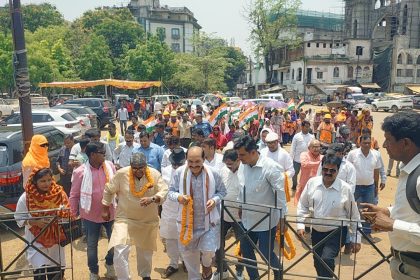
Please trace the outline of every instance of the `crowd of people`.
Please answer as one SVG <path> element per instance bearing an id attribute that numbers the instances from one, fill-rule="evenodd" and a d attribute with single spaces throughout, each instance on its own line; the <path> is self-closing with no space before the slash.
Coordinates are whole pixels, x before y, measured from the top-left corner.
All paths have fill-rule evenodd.
<path id="1" fill-rule="evenodd" d="M 364 238 L 373 243 L 377 242 L 371 230 L 389 231 L 393 248 L 392 274 L 395 279 L 420 279 L 420 210 L 412 206 L 420 202 L 416 196 L 408 203 L 404 193 L 409 190 L 407 177 L 414 172 L 417 177 L 420 163 L 420 117 L 416 112 L 398 113 L 386 118 L 382 127 L 385 133 L 385 146 L 392 160 L 400 162 L 397 172 L 400 180 L 394 209 L 378 208 L 379 191 L 384 189 L 392 167 L 385 169 L 377 141 L 372 137 L 373 119 L 368 110 L 350 112 L 345 110 L 331 108 L 320 110 L 288 109 L 269 109 L 256 105 L 231 108 L 224 104 L 206 111 L 199 105 L 195 109 L 172 103 L 154 110 L 146 104 L 128 111 L 125 103 L 121 102 L 117 111 L 121 134 L 114 123 L 108 124 L 106 135 L 102 137 L 98 129 L 90 129 L 76 143 L 71 136 L 67 136 L 57 162 L 60 181 L 55 183 L 48 158 L 48 141 L 40 134 L 33 137 L 30 150 L 23 163 L 25 191 L 18 203 L 18 212 L 65 206 L 70 208 L 69 216 L 82 218 L 87 245 L 87 257 L 91 280 L 99 279 L 98 242 L 104 227 L 108 241 L 108 250 L 105 260 L 105 278 L 134 279 L 130 272 L 128 259 L 131 245 L 135 245 L 138 276 L 145 280 L 150 279 L 153 266 L 152 259 L 160 236 L 170 261 L 161 278 L 168 278 L 181 268 L 188 273 L 188 279 L 226 279 L 228 272 L 225 262 L 222 271 L 211 267 L 220 260 L 220 228 L 225 236 L 230 228 L 240 240 L 240 260 L 235 267 L 237 279 L 243 279 L 246 270 L 249 279 L 260 279 L 253 244 L 258 244 L 259 249 L 274 269 L 274 279 L 281 279 L 281 265 L 274 248 L 276 232 L 287 229 L 283 222 L 288 211 L 289 182 L 297 211 L 297 230 L 299 239 L 304 240 L 309 236 L 318 258 L 314 256 L 314 265 L 318 277 L 333 277 L 336 258 L 343 246 L 345 255 L 361 251 L 361 235 L 356 229 L 362 228 Z M 52 258 L 64 262 L 64 252 L 56 240 L 60 234 L 60 230 L 43 233 L 35 242 L 36 246 Z M 28 260 L 36 273 L 53 263 L 36 250 L 28 250 Z M 46 224 L 42 222 L 18 223 L 25 227 L 25 236 L 31 240 Z M 221 219 L 221 199 L 234 208 Z M 267 212 L 267 207 L 278 207 L 283 211 L 274 211 L 269 219 L 261 220 Z M 409 193 L 419 195 L 420 181 L 418 178 Z M 308 217 L 316 219 L 330 218 L 312 226 Z M 64 271 L 60 267 L 47 272 L 63 276 Z M 343 222 L 339 220 L 363 220 L 363 224 Z M 33 279 L 48 279 L 41 275 Z M 41 198 L 51 198 L 50 203 Z M 321 241 L 328 236 L 329 242 Z M 246 230 L 248 238 L 242 237 Z"/>

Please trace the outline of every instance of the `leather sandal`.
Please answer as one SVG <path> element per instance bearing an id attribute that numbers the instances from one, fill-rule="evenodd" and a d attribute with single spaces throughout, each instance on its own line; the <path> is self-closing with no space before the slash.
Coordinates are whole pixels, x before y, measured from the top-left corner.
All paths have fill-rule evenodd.
<path id="1" fill-rule="evenodd" d="M 167 278 L 168 278 L 175 273 L 178 272 L 178 269 L 171 266 L 168 266 L 162 276 L 162 278 L 166 279 Z"/>

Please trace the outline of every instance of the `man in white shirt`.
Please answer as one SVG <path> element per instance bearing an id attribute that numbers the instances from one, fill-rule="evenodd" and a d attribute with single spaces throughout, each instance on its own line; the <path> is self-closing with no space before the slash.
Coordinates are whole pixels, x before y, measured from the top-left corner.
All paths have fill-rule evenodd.
<path id="1" fill-rule="evenodd" d="M 108 123 L 108 132 L 105 136 L 101 138 L 101 141 L 104 142 L 108 143 L 110 149 L 111 149 L 113 161 L 115 163 L 116 161 L 115 152 L 114 152 L 117 147 L 119 144 L 124 142 L 124 137 L 118 134 L 116 129 L 116 125 L 114 123 L 110 123 L 109 125 Z M 131 156 L 130 154 L 130 156 L 129 159 Z"/>
<path id="2" fill-rule="evenodd" d="M 302 130 L 294 136 L 292 142 L 291 146 L 290 155 L 293 161 L 293 166 L 295 171 L 294 175 L 292 179 L 293 183 L 292 189 L 296 191 L 297 183 L 297 177 L 300 171 L 301 166 L 301 162 L 300 157 L 301 153 L 308 151 L 308 147 L 310 142 L 315 139 L 314 135 L 309 133 L 311 127 L 310 122 L 305 120 L 306 121 L 302 121 L 301 126 Z"/>
<path id="3" fill-rule="evenodd" d="M 230 149 L 225 152 L 223 156 L 223 161 L 225 165 L 221 170 L 221 174 L 222 180 L 225 185 L 227 194 L 224 198 L 225 202 L 224 203 L 232 217 L 225 211 L 222 223 L 223 223 L 223 233 L 224 237 L 232 227 L 236 238 L 240 236 L 242 232 L 240 218 L 238 214 L 237 208 L 231 208 L 228 206 L 238 206 L 236 202 L 232 202 L 237 200 L 239 194 L 240 186 L 238 174 L 238 170 L 241 165 L 237 152 L 233 149 Z M 212 280 L 226 279 L 229 275 L 227 268 L 227 264 L 223 263 L 224 267 L 222 275 L 217 270 L 214 274 Z M 242 276 L 244 268 L 242 265 L 236 265 L 236 277 L 240 280 L 244 278 Z M 216 258 L 221 258 L 220 253 L 219 249 L 216 253 Z M 238 225 L 235 221 L 240 224 Z"/>
<path id="4" fill-rule="evenodd" d="M 180 146 L 180 141 L 179 137 L 171 135 L 172 136 L 169 136 L 166 142 L 168 148 L 165 151 L 163 155 L 161 166 L 161 168 L 164 168 L 168 166 L 171 166 L 170 157 L 175 148 L 182 148 L 186 154 L 187 150 L 186 148 Z"/>
<path id="5" fill-rule="evenodd" d="M 260 139 L 257 145 L 258 145 L 258 150 L 260 151 L 267 147 L 266 142 L 266 137 L 272 130 L 268 128 L 263 128 L 260 133 Z"/>
<path id="6" fill-rule="evenodd" d="M 350 151 L 347 157 L 347 160 L 352 163 L 356 170 L 356 187 L 354 195 L 357 202 L 360 203 L 374 203 L 375 197 L 375 178 L 379 178 L 379 172 L 382 165 L 380 160 L 377 156 L 371 149 L 371 136 L 365 135 L 361 137 L 361 144 L 360 148 Z M 369 223 L 363 223 L 363 231 L 372 242 L 375 242 L 371 235 L 371 228 Z M 382 182 L 380 187 L 381 191 L 385 186 Z"/>
<path id="7" fill-rule="evenodd" d="M 201 144 L 202 149 L 204 150 L 205 158 L 205 164 L 212 167 L 216 170 L 221 170 L 224 166 L 223 159 L 223 155 L 219 153 L 216 153 L 216 141 L 212 138 L 206 138 Z"/>
<path id="8" fill-rule="evenodd" d="M 288 177 L 288 178 L 292 178 L 294 176 L 295 172 L 292 159 L 288 152 L 280 146 L 279 142 L 279 138 L 278 134 L 274 132 L 267 133 L 267 135 L 265 140 L 267 147 L 260 151 L 261 155 L 272 159 L 279 164 L 284 170 Z"/>
<path id="9" fill-rule="evenodd" d="M 128 111 L 126 107 L 125 103 L 118 109 L 117 118 L 117 119 L 120 124 L 121 134 L 124 135 L 124 134 L 127 129 L 127 121 L 129 120 L 129 116 Z"/>
<path id="10" fill-rule="evenodd" d="M 278 257 L 274 252 L 274 247 L 268 244 L 274 244 L 277 225 L 283 228 L 282 223 L 284 216 L 287 212 L 286 199 L 284 189 L 284 183 L 283 168 L 277 163 L 271 159 L 259 154 L 258 147 L 253 139 L 248 135 L 242 137 L 236 141 L 234 147 L 242 164 L 238 175 L 241 187 L 238 200 L 243 203 L 247 203 L 242 210 L 242 222 L 245 229 L 249 230 L 248 235 L 254 243 L 258 245 L 265 258 L 269 260 L 274 271 L 274 279 L 279 280 L 281 277 L 279 269 L 280 265 Z M 244 258 L 244 263 L 250 264 L 246 268 L 250 279 L 259 279 L 259 273 L 255 266 L 256 257 L 253 247 L 247 238 L 243 238 L 240 243 L 241 251 Z M 265 215 L 271 211 L 271 219 L 263 219 Z M 267 207 L 274 207 L 276 206 L 281 209 L 270 209 Z"/>
<path id="11" fill-rule="evenodd" d="M 418 171 L 420 164 L 420 114 L 413 112 L 400 112 L 385 118 L 382 127 L 385 133 L 385 141 L 383 145 L 392 159 L 403 162 L 400 166 L 401 171 L 396 192 L 394 206 L 387 208 L 382 208 L 372 204 L 360 204 L 363 207 L 362 214 L 372 220 L 372 229 L 390 232 L 389 236 L 392 249 L 393 257 L 390 264 L 392 278 L 398 280 L 420 279 L 420 208 L 413 207 L 420 204 L 420 176 L 418 176 Z"/>
<path id="12" fill-rule="evenodd" d="M 312 177 L 308 182 L 299 200 L 297 211 L 297 228 L 298 234 L 302 240 L 305 236 L 305 222 L 308 216 L 315 218 L 313 221 L 311 237 L 313 247 L 328 237 L 328 241 L 321 244 L 314 251 L 320 258 L 314 257 L 314 265 L 319 277 L 333 278 L 335 265 L 335 259 L 343 245 L 350 227 L 351 237 L 350 235 L 352 251 L 356 253 L 360 250 L 360 235 L 357 234 L 358 222 L 353 222 L 349 223 L 340 219 L 360 220 L 360 215 L 352 191 L 351 186 L 336 177 L 341 163 L 341 159 L 333 155 L 326 155 L 322 161 L 322 176 Z M 338 220 L 324 220 L 324 218 L 336 218 Z M 321 259 L 328 267 L 328 268 L 319 260 Z"/>
<path id="13" fill-rule="evenodd" d="M 132 155 L 134 149 L 140 147 L 140 144 L 134 142 L 134 131 L 132 130 L 127 130 L 125 135 L 124 136 L 125 142 L 121 143 L 115 148 L 114 153 L 114 159 L 116 168 L 118 169 L 129 166 L 130 164 L 131 155 Z"/>

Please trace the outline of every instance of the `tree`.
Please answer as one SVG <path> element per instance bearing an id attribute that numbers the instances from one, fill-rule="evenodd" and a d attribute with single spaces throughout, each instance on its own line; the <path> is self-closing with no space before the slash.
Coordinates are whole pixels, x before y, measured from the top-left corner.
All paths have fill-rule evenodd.
<path id="1" fill-rule="evenodd" d="M 111 74 L 114 68 L 111 57 L 111 52 L 103 36 L 99 36 L 92 34 L 88 43 L 81 48 L 79 58 L 75 62 L 77 71 L 80 78 L 86 80 L 92 80 L 108 78 Z"/>
<path id="2" fill-rule="evenodd" d="M 273 76 L 274 55 L 275 50 L 287 46 L 290 48 L 295 48 L 299 43 L 296 33 L 296 25 L 297 19 L 296 14 L 301 2 L 298 0 L 255 0 L 251 1 L 248 13 L 248 20 L 251 26 L 251 31 L 250 38 L 254 46 L 254 50 L 257 56 L 258 57 L 262 56 L 264 60 L 266 75 L 266 82 L 271 83 Z M 282 33 L 281 39 L 279 37 L 280 33 Z"/>
<path id="3" fill-rule="evenodd" d="M 6 36 L 0 32 L 0 92 L 7 92 L 11 90 L 14 86 L 13 73 L 13 63 L 12 65 L 13 57 L 13 52 L 12 39 L 10 33 Z"/>
<path id="4" fill-rule="evenodd" d="M 225 73 L 225 82 L 229 90 L 233 92 L 235 89 L 240 77 L 243 75 L 247 65 L 247 60 L 244 54 L 238 48 L 231 47 L 226 48 L 226 53 L 225 58 L 231 63 L 227 67 Z"/>
<path id="5" fill-rule="evenodd" d="M 171 79 L 175 70 L 174 59 L 174 54 L 164 42 L 161 42 L 157 36 L 149 36 L 148 40 L 144 43 L 138 44 L 136 48 L 128 51 L 125 61 L 126 65 L 126 69 L 130 79 L 139 80 L 148 80 L 163 81 L 165 82 Z"/>
<path id="6" fill-rule="evenodd" d="M 32 86 L 37 87 L 40 82 L 51 82 L 61 80 L 64 78 L 59 72 L 59 68 L 56 61 L 52 58 L 50 49 L 47 41 L 41 41 L 39 42 L 33 42 L 28 48 L 28 60 L 30 81 Z"/>

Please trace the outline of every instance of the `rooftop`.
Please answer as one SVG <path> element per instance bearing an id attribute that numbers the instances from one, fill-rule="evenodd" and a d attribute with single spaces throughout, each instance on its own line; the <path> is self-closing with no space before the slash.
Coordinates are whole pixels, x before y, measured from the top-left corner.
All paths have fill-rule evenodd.
<path id="1" fill-rule="evenodd" d="M 327 12 L 310 11 L 302 10 L 297 11 L 297 27 L 307 27 L 325 30 L 336 31 L 341 31 L 343 27 L 344 21 L 344 15 Z"/>

